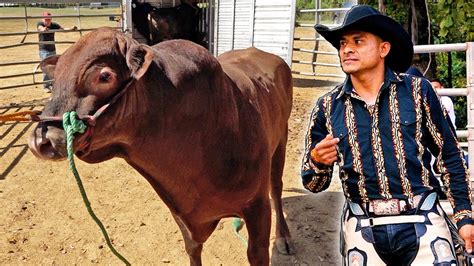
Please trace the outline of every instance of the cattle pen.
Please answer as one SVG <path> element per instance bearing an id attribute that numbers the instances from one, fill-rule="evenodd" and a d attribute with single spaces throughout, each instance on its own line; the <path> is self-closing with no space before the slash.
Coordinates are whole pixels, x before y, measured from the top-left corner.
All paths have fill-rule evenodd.
<path id="1" fill-rule="evenodd" d="M 53 164 L 36 161 L 25 145 L 27 132 L 31 130 L 33 125 L 26 122 L 1 122 L 0 191 L 2 213 L 0 215 L 2 233 L 0 263 L 5 264 L 30 263 L 35 264 L 118 263 L 105 246 L 99 231 L 86 214 L 82 202 L 78 201 L 77 190 L 66 165 L 60 162 Z M 113 242 L 124 256 L 133 263 L 182 265 L 188 263 L 180 233 L 166 207 L 157 197 L 145 180 L 118 158 L 100 165 L 87 165 L 78 161 L 78 167 L 91 200 L 94 209 L 107 227 Z M 205 248 L 203 258 L 206 264 L 246 264 L 245 247 L 231 232 L 231 220 L 223 220 Z M 0 90 L 0 112 L 4 114 L 27 110 L 40 110 L 51 95 L 41 91 L 41 84 L 37 84 Z M 299 237 L 301 258 L 279 256 L 275 250 L 271 256 L 273 262 L 287 264 L 299 261 L 314 261 L 318 260 L 333 261 L 338 255 L 333 253 L 332 240 L 318 247 L 321 253 L 313 254 L 315 248 L 305 251 L 304 247 L 312 242 L 313 236 L 307 233 L 307 237 Z M 302 196 L 298 189 L 299 181 L 291 174 L 287 174 L 285 184 L 289 186 L 284 205 L 298 205 L 286 213 L 291 220 L 310 213 L 301 211 L 311 205 L 310 199 Z M 37 61 L 37 45 L 32 44 L 3 50 L 2 62 Z M 81 18 L 83 29 L 105 24 L 114 27 L 122 27 L 115 21 L 110 21 L 108 16 L 90 18 L 90 27 L 86 18 Z M 120 13 L 122 6 L 98 9 L 80 5 L 81 14 L 96 12 L 107 15 Z M 2 86 L 32 83 L 32 76 L 2 79 Z M 48 7 L 28 7 L 28 13 L 38 8 L 33 15 L 39 17 L 43 10 L 49 10 L 54 16 L 61 16 L 63 9 Z M 78 32 L 56 32 L 56 41 L 74 41 L 80 37 Z M 10 74 L 27 73 L 35 68 L 37 63 L 29 65 L 20 64 L 11 67 Z M 79 26 L 76 18 L 52 17 L 64 27 Z M 24 13 L 24 6 L 12 6 L 1 10 L 8 14 L 1 16 L 12 16 L 14 12 Z M 329 232 L 320 232 L 319 237 L 336 231 L 336 220 L 329 218 Z M 303 228 L 291 228 L 295 235 L 301 235 L 296 231 L 308 232 L 314 229 L 312 224 Z M 57 43 L 58 54 L 64 52 L 70 44 Z M 335 194 L 325 194 L 323 198 L 336 204 Z M 295 160 L 300 156 L 293 148 L 289 156 Z M 34 31 L 36 21 L 41 18 L 31 19 L 30 30 Z M 236 46 L 239 42 L 238 37 L 227 44 Z M 299 129 L 304 120 L 294 119 Z M 310 97 L 304 96 L 300 102 L 311 101 Z M 30 34 L 31 41 L 37 41 L 37 35 Z M 295 173 L 296 169 L 288 168 L 287 173 Z M 311 212 L 321 212 L 320 208 L 312 208 Z M 39 81 L 42 76 L 38 73 L 34 80 Z M 291 45 L 290 37 L 284 39 Z M 262 23 L 272 24 L 267 21 L 260 19 Z M 230 30 L 233 22 L 228 20 Z M 294 144 L 295 150 L 300 144 Z M 71 7 L 73 13 L 78 11 Z M 240 12 L 240 7 L 235 11 Z"/>
<path id="2" fill-rule="evenodd" d="M 253 46 L 280 56 L 290 65 L 292 52 L 295 6 L 290 0 L 281 0 L 269 2 L 261 0 L 223 1 L 211 1 L 199 0 L 196 5 L 201 9 L 198 28 L 200 32 L 205 35 L 207 47 L 214 55 L 220 55 L 226 51 Z M 38 10 L 45 10 L 49 8 L 53 13 L 52 17 L 54 21 L 60 20 L 64 23 L 77 26 L 75 30 L 57 30 L 57 39 L 55 43 L 59 46 L 66 47 L 71 44 L 85 33 L 102 26 L 117 28 L 131 35 L 139 41 L 143 41 L 143 37 L 138 33 L 137 28 L 132 21 L 133 0 L 112 0 L 102 1 L 101 9 L 92 8 L 91 3 L 97 3 L 90 1 L 62 1 L 60 5 L 55 1 L 39 1 L 32 4 L 25 1 L 11 1 L 4 7 L 5 11 L 14 11 L 0 15 L 0 21 L 5 22 L 12 21 L 15 27 L 24 29 L 15 31 L 8 27 L 4 27 L 5 31 L 0 32 L 2 39 L 0 43 L 0 50 L 13 53 L 26 47 L 31 48 L 38 45 L 36 23 L 43 18 Z M 17 59 L 0 63 L 0 67 L 8 69 L 2 72 L 0 90 L 19 87 L 24 87 L 41 84 L 40 77 L 41 72 L 38 68 L 39 60 L 33 60 L 29 58 L 15 58 Z M 155 0 L 153 1 L 140 1 L 152 4 L 154 8 L 176 6 L 179 1 L 175 0 Z M 30 81 L 21 83 L 15 82 L 24 77 L 29 77 Z M 4 75 L 9 69 L 15 69 L 12 74 Z M 25 69 L 20 74 L 18 69 Z"/>
<path id="3" fill-rule="evenodd" d="M 62 162 L 57 163 L 41 162 L 33 158 L 26 145 L 27 134 L 35 125 L 27 122 L 0 122 L 0 236 L 0 264 L 116 264 L 117 260 L 106 248 L 99 232 L 86 213 L 66 164 Z M 165 205 L 158 199 L 145 181 L 121 160 L 116 159 L 99 165 L 87 165 L 78 161 L 78 166 L 94 206 L 110 231 L 114 243 L 133 264 L 183 265 L 188 263 L 181 236 Z M 124 14 L 127 6 L 121 1 L 101 1 L 115 4 L 98 9 L 88 6 L 92 1 L 79 2 L 79 10 L 75 9 L 78 1 L 60 2 L 72 4 L 63 8 L 56 7 L 60 1 L 41 1 L 50 6 L 22 6 L 26 1 L 11 1 L 0 8 L 1 25 L 10 25 L 16 20 L 16 25 L 1 28 L 0 46 L 15 46 L 3 48 L 0 60 L 0 114 L 42 109 L 50 95 L 41 91 L 42 78 L 38 66 L 36 22 L 41 18 L 41 10 L 51 10 L 54 20 L 67 27 L 76 26 L 83 31 L 56 32 L 58 54 L 62 52 L 83 34 L 98 26 L 106 26 L 124 29 Z M 272 264 L 305 265 L 340 265 L 341 261 L 338 252 L 339 211 L 343 200 L 337 183 L 332 185 L 327 192 L 311 196 L 301 188 L 299 173 L 304 134 L 310 109 L 318 97 L 336 85 L 342 79 L 323 79 L 294 74 L 295 89 L 293 113 L 290 120 L 290 131 L 284 181 L 284 206 L 290 230 L 296 241 L 297 255 L 287 257 L 280 256 L 272 249 Z M 219 41 L 222 46 L 210 46 L 210 51 L 217 55 L 219 50 L 243 48 L 243 41 L 250 42 L 268 38 L 269 44 L 282 53 L 282 58 L 300 60 L 287 52 L 293 48 L 311 49 L 289 40 L 287 35 L 295 31 L 295 35 L 303 36 L 303 29 L 274 25 L 287 33 L 276 38 L 284 43 L 278 47 L 269 36 L 276 34 L 264 26 L 274 22 L 258 17 L 261 24 L 252 27 L 267 34 L 253 39 L 241 33 L 251 25 L 239 18 L 244 10 L 256 10 L 255 3 L 260 1 L 235 1 L 220 1 L 221 11 L 212 13 L 215 21 L 218 13 L 224 21 L 221 25 L 209 24 L 214 33 L 220 28 L 222 36 L 210 35 L 210 39 Z M 216 265 L 246 265 L 245 248 L 231 233 L 231 221 L 225 220 L 219 224 L 216 232 L 205 247 L 203 257 L 205 264 Z M 468 65 L 467 88 L 447 89 L 442 94 L 451 95 L 455 93 L 468 97 L 469 105 L 468 116 L 474 109 L 473 46 L 472 42 L 450 45 L 414 47 L 417 52 L 465 51 Z M 459 132 L 459 136 L 465 138 L 464 147 L 474 143 L 471 125 L 467 130 Z M 279 8 L 292 10 L 291 4 Z M 300 66 L 293 65 L 293 70 L 301 70 Z M 25 36 L 24 45 L 18 45 Z M 469 125 L 474 124 L 470 114 Z M 335 71 L 327 74 L 341 75 Z M 10 37 L 7 33 L 19 33 Z M 291 13 L 287 17 L 291 22 Z"/>

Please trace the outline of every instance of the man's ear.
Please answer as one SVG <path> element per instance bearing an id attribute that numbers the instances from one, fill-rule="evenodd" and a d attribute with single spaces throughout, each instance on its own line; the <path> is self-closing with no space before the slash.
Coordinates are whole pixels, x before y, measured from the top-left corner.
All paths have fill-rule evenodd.
<path id="1" fill-rule="evenodd" d="M 391 43 L 386 41 L 385 41 L 381 43 L 380 50 L 380 57 L 382 58 L 386 58 L 389 53 L 391 49 Z"/>
<path id="2" fill-rule="evenodd" d="M 56 65 L 60 56 L 61 55 L 56 55 L 48 57 L 41 61 L 40 65 L 39 65 L 43 73 L 47 74 L 51 79 L 54 79 L 54 74 Z"/>
<path id="3" fill-rule="evenodd" d="M 141 78 L 146 72 L 153 60 L 154 54 L 153 49 L 146 45 L 142 44 L 133 44 L 128 50 L 126 56 L 126 60 L 128 68 L 132 71 L 131 75 L 137 80 Z"/>

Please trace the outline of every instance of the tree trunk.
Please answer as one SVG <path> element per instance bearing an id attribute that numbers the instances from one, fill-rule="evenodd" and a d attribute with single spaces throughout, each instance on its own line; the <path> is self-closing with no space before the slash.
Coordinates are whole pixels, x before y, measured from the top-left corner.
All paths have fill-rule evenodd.
<path id="1" fill-rule="evenodd" d="M 412 41 L 415 45 L 420 45 L 433 44 L 433 37 L 431 34 L 431 28 L 429 24 L 429 17 L 427 11 L 426 5 L 424 0 L 410 0 L 409 2 L 408 20 L 410 24 L 409 28 L 407 29 Z M 414 57 L 413 63 L 420 71 L 425 72 L 425 77 L 430 79 L 435 77 L 436 69 L 436 65 L 435 54 L 434 53 L 430 54 L 415 54 Z"/>
<path id="2" fill-rule="evenodd" d="M 379 0 L 378 7 L 379 11 L 383 14 L 386 14 L 386 6 L 384 2 L 384 0 Z"/>

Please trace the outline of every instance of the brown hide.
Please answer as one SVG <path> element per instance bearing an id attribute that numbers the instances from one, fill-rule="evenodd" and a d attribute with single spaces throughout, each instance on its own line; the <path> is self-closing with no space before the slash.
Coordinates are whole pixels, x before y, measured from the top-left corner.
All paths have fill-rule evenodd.
<path id="1" fill-rule="evenodd" d="M 84 135 L 77 136 L 74 144 L 76 156 L 89 163 L 97 163 L 115 157 L 123 158 L 147 179 L 170 209 L 183 234 L 186 248 L 192 265 L 200 265 L 202 244 L 210 235 L 221 218 L 237 216 L 245 220 L 249 236 L 248 258 L 252 265 L 269 264 L 269 236 L 271 221 L 269 193 L 271 193 L 277 215 L 276 244 L 282 253 L 294 253 L 281 205 L 282 177 L 287 136 L 287 121 L 290 115 L 292 99 L 292 84 L 290 68 L 279 57 L 253 48 L 228 52 L 215 59 L 207 50 L 191 42 L 182 40 L 167 41 L 151 47 L 140 44 L 120 33 L 108 28 L 102 28 L 86 35 L 59 57 L 42 62 L 44 69 L 53 69 L 55 78 L 52 99 L 46 106 L 43 115 L 56 116 L 75 109 L 80 115 L 92 114 L 124 87 L 130 76 L 133 80 L 127 90 L 97 121 L 92 137 L 88 143 Z M 39 158 L 56 160 L 65 158 L 64 132 L 60 124 L 42 121 L 32 133 L 29 143 L 30 148 Z"/>

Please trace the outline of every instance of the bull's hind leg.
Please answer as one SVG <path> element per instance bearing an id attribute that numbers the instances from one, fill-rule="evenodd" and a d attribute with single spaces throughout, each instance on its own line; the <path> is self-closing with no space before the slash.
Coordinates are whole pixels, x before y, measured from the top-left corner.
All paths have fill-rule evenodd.
<path id="1" fill-rule="evenodd" d="M 285 159 L 286 145 L 287 138 L 285 137 L 279 145 L 273 156 L 272 161 L 271 184 L 271 196 L 274 204 L 274 208 L 276 213 L 276 239 L 275 243 L 279 252 L 282 254 L 295 254 L 295 248 L 291 238 L 287 223 L 284 217 L 282 203 L 282 193 L 283 185 L 282 178 Z"/>
<path id="2" fill-rule="evenodd" d="M 266 196 L 262 198 L 258 198 L 247 208 L 243 210 L 243 218 L 245 221 L 247 228 L 249 237 L 247 254 L 250 265 L 269 265 L 269 242 L 271 223 L 271 208 L 269 200 Z"/>
<path id="3" fill-rule="evenodd" d="M 210 223 L 196 225 L 192 228 L 188 228 L 181 219 L 180 217 L 173 215 L 174 218 L 179 227 L 184 239 L 185 245 L 185 249 L 189 257 L 191 266 L 195 266 L 202 265 L 201 256 L 202 252 L 203 244 L 208 238 L 212 233 L 216 227 L 219 221 L 217 221 Z M 192 233 L 188 231 L 192 229 Z"/>

